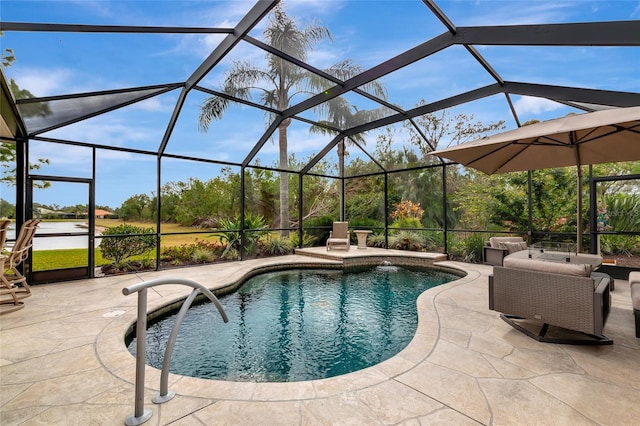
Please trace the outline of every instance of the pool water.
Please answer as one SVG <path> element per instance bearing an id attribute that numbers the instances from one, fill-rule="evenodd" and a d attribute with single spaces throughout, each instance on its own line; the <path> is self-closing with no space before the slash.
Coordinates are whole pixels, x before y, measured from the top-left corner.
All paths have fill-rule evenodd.
<path id="1" fill-rule="evenodd" d="M 412 270 L 390 266 L 382 266 L 362 272 L 347 273 L 341 270 L 305 269 L 280 271 L 258 275 L 248 280 L 234 293 L 221 297 L 220 301 L 229 317 L 229 322 L 225 324 L 211 302 L 193 306 L 189 311 L 180 329 L 172 358 L 170 372 L 194 377 L 236 381 L 261 382 L 289 382 L 327 378 L 352 372 L 380 363 L 401 351 L 414 336 L 417 325 L 416 300 L 421 293 L 430 288 L 460 278 L 455 275 L 435 270 Z M 146 358 L 148 364 L 161 369 L 167 339 L 175 322 L 174 314 L 149 325 Z M 129 350 L 135 354 L 135 338 L 129 345 Z"/>

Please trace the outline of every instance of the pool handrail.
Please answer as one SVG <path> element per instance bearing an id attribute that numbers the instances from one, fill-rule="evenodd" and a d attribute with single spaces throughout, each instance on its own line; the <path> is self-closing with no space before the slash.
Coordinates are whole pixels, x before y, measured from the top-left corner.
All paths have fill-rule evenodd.
<path id="1" fill-rule="evenodd" d="M 188 279 L 167 277 L 139 283 L 123 288 L 122 292 L 125 296 L 138 292 L 138 299 L 136 333 L 137 340 L 136 351 L 136 369 L 134 413 L 125 419 L 125 426 L 137 426 L 152 418 L 152 410 L 144 410 L 145 354 L 146 350 L 147 306 L 147 289 L 158 285 L 179 284 L 188 286 L 194 289 L 184 302 L 179 312 L 166 347 L 161 376 L 161 388 L 159 394 L 152 398 L 153 402 L 158 404 L 171 400 L 176 393 L 168 391 L 168 378 L 170 359 L 180 325 L 187 311 L 200 291 L 215 304 L 224 322 L 228 322 L 228 318 L 223 308 L 214 294 L 202 284 Z"/>

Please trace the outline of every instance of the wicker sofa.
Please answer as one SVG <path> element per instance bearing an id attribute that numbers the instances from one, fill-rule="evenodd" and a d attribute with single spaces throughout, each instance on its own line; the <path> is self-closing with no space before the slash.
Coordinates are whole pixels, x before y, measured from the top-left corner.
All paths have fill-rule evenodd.
<path id="1" fill-rule="evenodd" d="M 602 334 L 610 310 L 611 302 L 609 293 L 611 277 L 602 273 L 591 273 L 591 265 L 557 263 L 531 259 L 508 258 L 504 259 L 504 266 L 494 266 L 493 273 L 489 278 L 489 309 L 500 312 L 502 319 L 520 331 L 537 340 L 543 342 L 573 344 L 610 344 L 614 342 Z M 564 330 L 560 334 L 557 326 Z M 552 325 L 554 333 L 549 333 Z M 577 334 L 566 330 L 578 331 Z"/>
<path id="2" fill-rule="evenodd" d="M 630 272 L 628 280 L 630 285 L 630 291 L 632 302 L 635 321 L 635 334 L 637 338 L 640 338 L 640 272 L 634 271 L 635 272 Z"/>
<path id="3" fill-rule="evenodd" d="M 503 266 L 503 259 L 508 255 L 516 251 L 526 249 L 527 245 L 522 237 L 491 237 L 485 244 L 483 248 L 483 263 L 495 266 Z"/>

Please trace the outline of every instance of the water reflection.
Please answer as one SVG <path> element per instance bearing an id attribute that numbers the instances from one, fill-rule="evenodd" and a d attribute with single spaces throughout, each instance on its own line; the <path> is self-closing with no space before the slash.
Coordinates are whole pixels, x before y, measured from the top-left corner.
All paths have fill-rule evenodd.
<path id="1" fill-rule="evenodd" d="M 43 221 L 38 226 L 34 240 L 33 247 L 34 250 L 48 250 L 63 249 L 84 248 L 88 247 L 88 233 L 87 222 L 82 221 L 66 222 L 47 222 Z M 15 229 L 15 223 L 12 223 L 8 229 L 7 240 L 15 240 L 16 236 Z M 85 235 L 68 236 L 60 235 L 61 236 L 48 237 L 38 236 L 45 234 L 65 234 L 67 233 L 81 233 Z M 100 239 L 97 238 L 95 242 L 96 247 L 100 244 Z"/>

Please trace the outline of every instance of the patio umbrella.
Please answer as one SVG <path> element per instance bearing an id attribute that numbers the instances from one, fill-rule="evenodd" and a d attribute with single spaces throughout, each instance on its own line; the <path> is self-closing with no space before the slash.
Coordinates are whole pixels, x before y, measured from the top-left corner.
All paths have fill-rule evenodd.
<path id="1" fill-rule="evenodd" d="M 471 167 L 490 175 L 492 174 L 572 166 L 578 166 L 578 249 L 581 250 L 582 228 L 580 211 L 582 205 L 581 166 L 585 165 L 640 160 L 640 106 L 624 108 L 616 108 L 580 114 L 571 114 L 564 117 L 521 127 L 516 129 L 429 153 L 432 155 L 449 159 L 463 165 Z"/>

